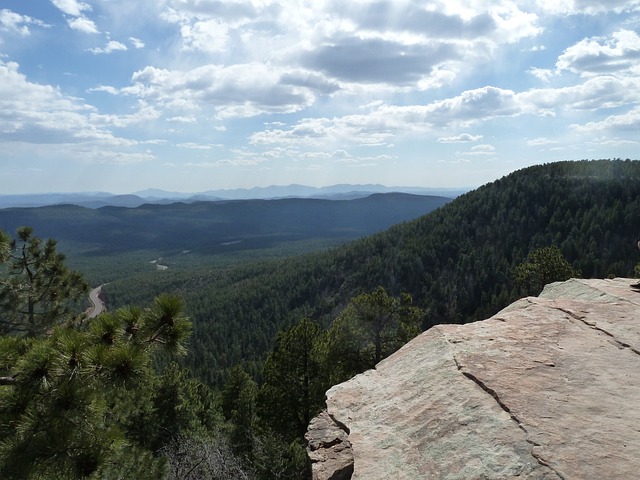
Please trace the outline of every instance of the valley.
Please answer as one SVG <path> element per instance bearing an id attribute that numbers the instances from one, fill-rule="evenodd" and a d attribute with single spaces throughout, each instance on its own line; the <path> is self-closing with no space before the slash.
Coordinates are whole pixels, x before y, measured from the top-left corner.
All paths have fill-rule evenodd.
<path id="1" fill-rule="evenodd" d="M 82 271 L 92 285 L 164 269 L 187 271 L 208 266 L 213 268 L 251 261 L 279 258 L 335 247 L 344 243 L 385 229 L 395 224 L 414 219 L 443 205 L 452 199 L 444 197 L 390 193 L 372 195 L 352 200 L 292 199 L 180 202 L 164 205 L 146 204 L 133 208 L 108 206 L 95 209 L 73 205 L 53 205 L 38 207 L 0 209 L 0 230 L 12 233 L 20 226 L 30 225 L 40 238 L 55 238 L 72 267 Z"/>

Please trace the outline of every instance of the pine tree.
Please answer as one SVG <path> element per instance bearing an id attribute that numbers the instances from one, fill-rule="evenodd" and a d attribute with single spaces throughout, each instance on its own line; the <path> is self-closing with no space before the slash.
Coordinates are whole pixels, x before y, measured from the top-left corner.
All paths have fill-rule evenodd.
<path id="1" fill-rule="evenodd" d="M 163 474 L 163 460 L 155 457 L 126 435 L 129 417 L 148 408 L 146 391 L 154 375 L 152 367 L 154 355 L 165 351 L 182 352 L 191 324 L 182 314 L 182 304 L 175 296 L 163 295 L 158 298 L 150 308 L 143 310 L 122 309 L 111 314 L 103 314 L 91 322 L 90 328 L 82 330 L 69 326 L 56 326 L 50 334 L 39 338 L 5 337 L 0 338 L 0 368 L 6 380 L 0 388 L 0 478 L 112 478 L 121 478 L 122 465 L 128 465 L 127 478 L 160 478 Z"/>
<path id="2" fill-rule="evenodd" d="M 516 266 L 514 270 L 514 276 L 516 284 L 524 290 L 528 295 L 538 295 L 547 284 L 558 281 L 564 281 L 572 278 L 576 278 L 580 277 L 580 272 L 572 267 L 557 246 L 551 244 L 551 246 L 539 248 L 531 252 L 527 257 L 526 261 Z"/>
<path id="3" fill-rule="evenodd" d="M 266 361 L 263 370 L 264 381 L 260 394 L 263 418 L 268 419 L 269 426 L 289 440 L 303 436 L 311 419 L 319 412 L 324 404 L 324 393 L 329 386 L 324 376 L 324 369 L 317 349 L 323 333 L 317 324 L 304 317 L 299 323 L 290 329 L 279 333 L 276 339 L 276 344 Z"/>
<path id="4" fill-rule="evenodd" d="M 51 239 L 44 241 L 34 236 L 31 227 L 22 227 L 17 230 L 17 239 L 9 242 L 5 233 L 0 238 L 0 260 L 6 261 L 6 275 L 0 279 L 0 325 L 1 333 L 21 333 L 34 338 L 48 331 L 55 325 L 70 319 L 71 307 L 88 292 L 88 287 L 80 273 L 71 271 L 65 265 L 65 256 L 56 250 L 56 241 Z"/>
<path id="5" fill-rule="evenodd" d="M 411 305 L 413 299 L 406 293 L 397 298 L 390 296 L 382 286 L 370 293 L 365 293 L 352 298 L 347 306 L 334 321 L 326 336 L 323 352 L 330 372 L 330 379 L 332 384 L 341 382 L 356 374 L 371 368 L 420 333 L 420 327 L 425 315 L 424 310 Z"/>

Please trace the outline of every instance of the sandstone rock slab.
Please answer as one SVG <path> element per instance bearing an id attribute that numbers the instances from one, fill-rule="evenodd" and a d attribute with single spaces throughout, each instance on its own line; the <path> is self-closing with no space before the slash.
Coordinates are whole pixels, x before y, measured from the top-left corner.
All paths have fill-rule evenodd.
<path id="1" fill-rule="evenodd" d="M 629 289 L 630 279 L 607 280 L 573 280 L 548 286 L 539 297 L 522 299 L 488 320 L 465 325 L 442 325 L 425 332 L 371 370 L 327 391 L 327 414 L 348 428 L 354 463 L 352 479 L 541 479 L 631 479 L 640 476 L 640 293 Z"/>

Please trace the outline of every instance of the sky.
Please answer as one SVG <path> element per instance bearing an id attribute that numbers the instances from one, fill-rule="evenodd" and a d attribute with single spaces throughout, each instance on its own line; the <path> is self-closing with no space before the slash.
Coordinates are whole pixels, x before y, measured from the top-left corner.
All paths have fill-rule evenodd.
<path id="1" fill-rule="evenodd" d="M 103 191 L 125 194 L 151 188 L 185 192 L 295 184 L 317 187 L 344 183 L 441 188 L 474 188 L 530 165 L 565 160 L 637 157 L 640 133 L 640 0 L 48 0 L 0 0 L 0 194 Z"/>

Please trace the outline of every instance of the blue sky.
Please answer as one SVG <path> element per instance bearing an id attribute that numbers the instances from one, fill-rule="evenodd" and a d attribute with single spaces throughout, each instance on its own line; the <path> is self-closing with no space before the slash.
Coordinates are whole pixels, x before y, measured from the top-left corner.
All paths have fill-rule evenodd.
<path id="1" fill-rule="evenodd" d="M 341 183 L 463 188 L 475 187 L 534 163 L 597 158 L 638 158 L 640 115 L 640 0 L 290 0 L 0 0 L 0 193 L 104 191 L 126 193 L 151 188 L 197 193 L 211 189 L 297 184 L 323 186 Z"/>

